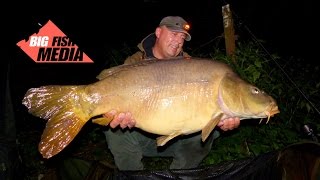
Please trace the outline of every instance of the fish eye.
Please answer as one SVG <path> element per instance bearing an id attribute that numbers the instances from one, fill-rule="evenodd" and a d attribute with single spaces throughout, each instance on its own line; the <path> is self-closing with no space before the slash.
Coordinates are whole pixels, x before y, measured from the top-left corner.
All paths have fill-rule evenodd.
<path id="1" fill-rule="evenodd" d="M 257 87 L 253 87 L 251 91 L 252 91 L 253 94 L 259 94 L 260 92 L 260 91 Z"/>

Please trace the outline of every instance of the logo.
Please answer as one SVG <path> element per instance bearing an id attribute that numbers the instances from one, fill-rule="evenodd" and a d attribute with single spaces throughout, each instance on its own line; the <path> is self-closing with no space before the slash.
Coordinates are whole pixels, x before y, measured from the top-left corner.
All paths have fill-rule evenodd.
<path id="1" fill-rule="evenodd" d="M 56 26 L 53 22 L 49 20 L 44 26 L 40 28 L 39 32 L 34 34 L 30 36 L 28 41 L 22 40 L 17 43 L 17 44 L 31 59 L 37 63 L 93 63 L 93 61 L 74 43 Z"/>

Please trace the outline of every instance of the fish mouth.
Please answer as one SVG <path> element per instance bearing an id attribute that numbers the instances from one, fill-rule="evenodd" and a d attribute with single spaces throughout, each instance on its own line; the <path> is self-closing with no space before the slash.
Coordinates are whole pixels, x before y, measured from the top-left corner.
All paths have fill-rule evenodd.
<path id="1" fill-rule="evenodd" d="M 267 120 L 266 124 L 269 122 L 270 118 L 271 117 L 272 117 L 276 114 L 280 113 L 280 110 L 279 110 L 277 105 L 273 103 L 273 105 L 272 103 L 266 111 L 265 112 L 266 117 L 267 115 Z M 261 124 L 261 121 L 260 122 Z"/>

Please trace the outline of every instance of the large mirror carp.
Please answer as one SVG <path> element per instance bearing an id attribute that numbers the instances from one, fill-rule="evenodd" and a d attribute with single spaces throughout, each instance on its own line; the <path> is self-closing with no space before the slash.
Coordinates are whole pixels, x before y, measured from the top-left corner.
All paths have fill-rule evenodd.
<path id="1" fill-rule="evenodd" d="M 166 60 L 147 60 L 129 65 L 122 65 L 103 70 L 97 77 L 99 81 L 86 85 L 51 85 L 28 89 L 24 97 L 22 103 L 27 107 L 29 112 L 35 116 L 48 120 L 39 144 L 39 150 L 44 158 L 49 158 L 59 153 L 72 141 L 86 123 L 90 120 L 94 123 L 107 126 L 112 119 L 105 118 L 101 115 L 113 110 L 120 112 L 131 112 L 136 122 L 136 128 L 159 135 L 157 142 L 158 146 L 162 146 L 175 137 L 202 131 L 202 142 L 206 139 L 221 119 L 236 116 L 241 119 L 262 118 L 268 118 L 280 112 L 275 100 L 261 89 L 241 79 L 227 64 L 210 59 L 197 58 L 183 59 L 175 59 Z"/>

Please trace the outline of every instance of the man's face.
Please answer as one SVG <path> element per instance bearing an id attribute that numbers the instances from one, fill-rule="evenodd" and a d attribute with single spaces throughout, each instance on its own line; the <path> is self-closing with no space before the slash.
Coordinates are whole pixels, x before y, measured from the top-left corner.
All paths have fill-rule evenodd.
<path id="1" fill-rule="evenodd" d="M 167 27 L 163 26 L 159 28 L 159 31 L 157 35 L 158 37 L 158 42 L 161 48 L 162 52 L 166 57 L 165 58 L 177 57 L 182 50 L 186 36 L 186 34 L 181 32 L 178 32 L 170 31 Z"/>

